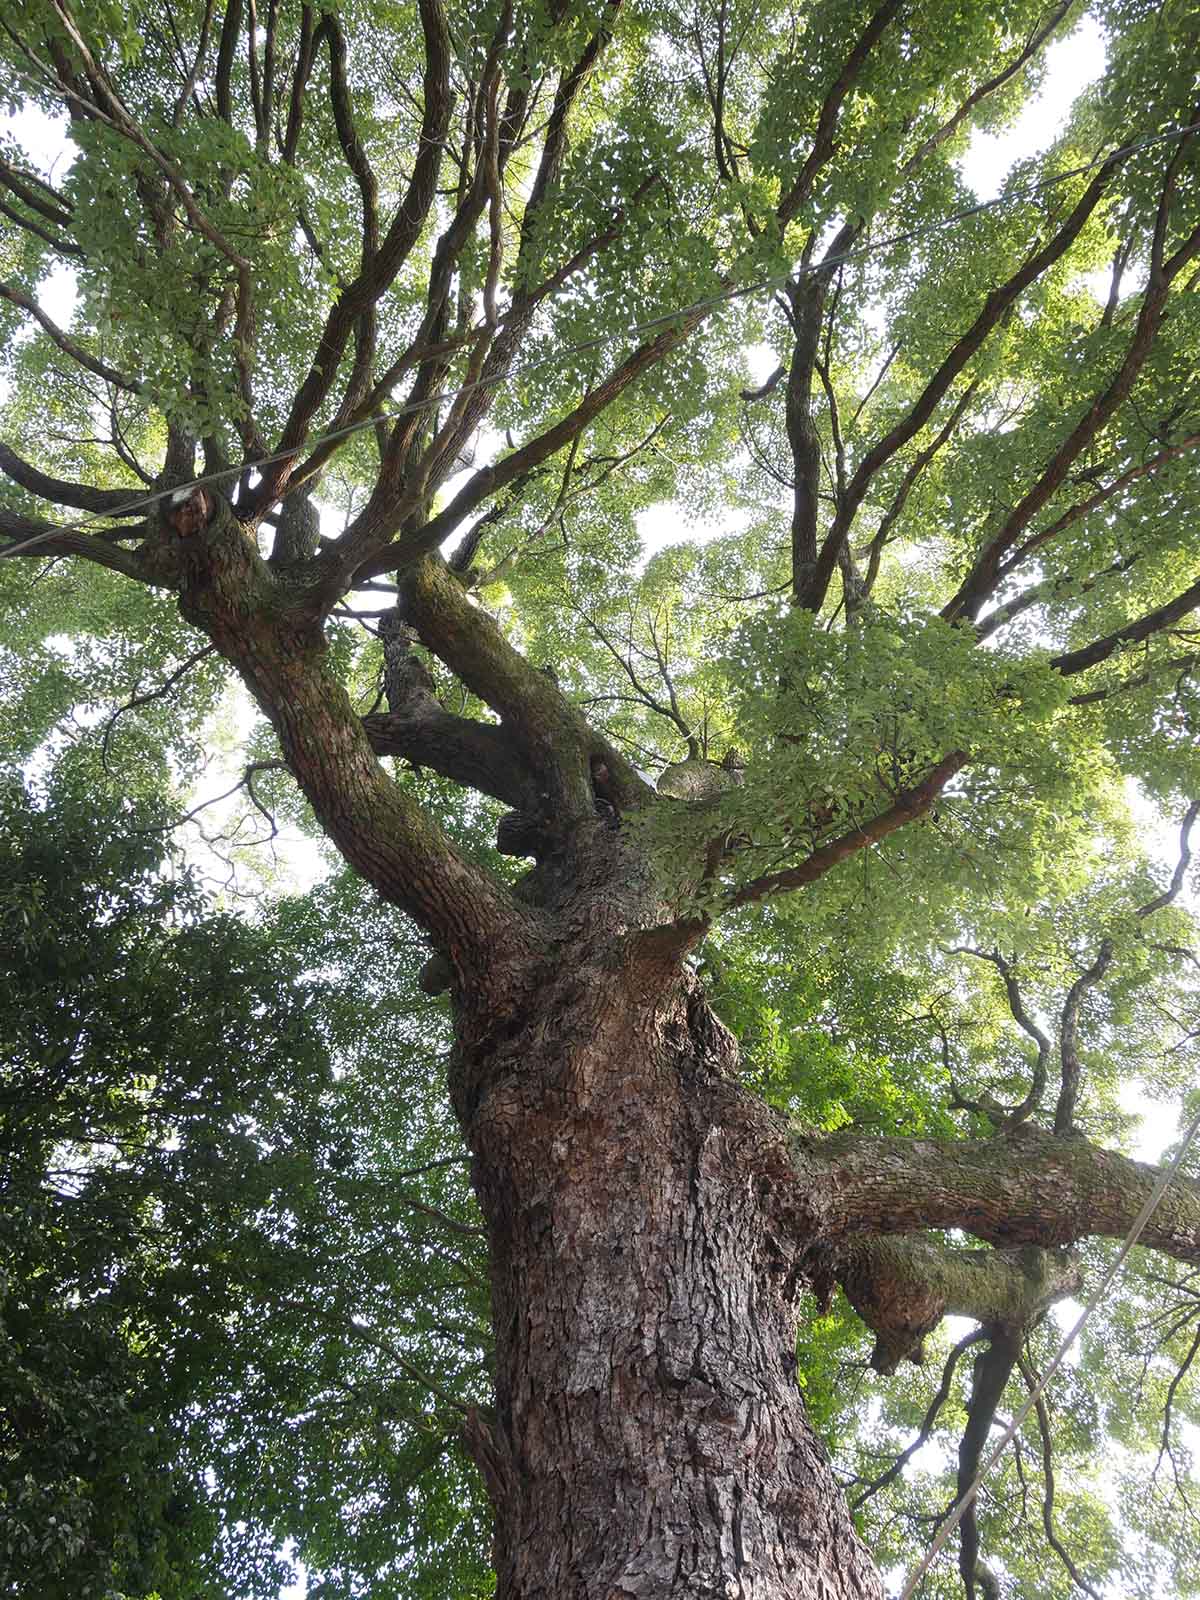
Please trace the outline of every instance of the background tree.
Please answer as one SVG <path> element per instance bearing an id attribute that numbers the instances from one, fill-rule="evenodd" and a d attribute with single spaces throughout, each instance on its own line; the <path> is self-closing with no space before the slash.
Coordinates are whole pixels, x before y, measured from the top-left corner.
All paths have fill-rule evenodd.
<path id="1" fill-rule="evenodd" d="M 1176 1093 L 1189 1082 L 1194 992 L 1183 888 L 1196 790 L 1192 642 L 1200 219 L 1196 18 L 1183 6 L 1102 5 L 1109 65 L 1053 147 L 980 207 L 954 164 L 968 134 L 1019 106 L 1072 7 L 514 5 L 89 7 L 31 0 L 5 16 L 5 64 L 25 102 L 68 118 L 75 159 L 57 176 L 10 147 L 1 159 L 12 386 L 5 427 L 4 579 L 25 655 L 16 749 L 41 749 L 74 693 L 61 638 L 130 705 L 102 746 L 131 761 L 175 691 L 201 716 L 229 667 L 254 697 L 276 743 L 252 749 L 255 806 L 287 808 L 278 761 L 345 862 L 429 938 L 422 988 L 449 991 L 455 1032 L 447 1083 L 488 1235 L 495 1405 L 471 1409 L 463 1431 L 493 1505 L 500 1594 L 878 1595 L 882 1585 L 801 1397 L 847 1457 L 861 1528 L 885 1564 L 901 1552 L 894 1522 L 872 1523 L 898 1426 L 955 1426 L 962 1488 L 994 1421 L 1045 1361 L 1047 1307 L 1081 1287 L 1085 1255 L 1126 1234 L 1155 1176 L 1121 1153 L 1125 1075 Z M 954 1582 L 969 1594 L 1053 1583 L 1158 1582 L 1165 1517 L 1189 1504 L 1178 1422 L 1191 1360 L 1200 1188 L 1181 1175 L 1143 1236 L 1156 1258 L 1109 1329 L 1117 1363 L 1138 1358 L 1161 1397 L 1171 1513 L 1105 1512 L 1103 1479 L 1076 1489 L 1083 1543 L 1073 1555 L 1058 1532 L 1050 1411 L 1032 1418 L 998 1499 L 965 1519 Z M 848 1334 L 821 1310 L 837 1285 L 871 1331 L 878 1372 L 917 1358 L 949 1312 L 981 1329 L 954 1345 L 936 1394 L 868 1410 L 857 1457 L 834 1367 Z M 746 510 L 744 531 L 639 563 L 635 512 L 661 499 Z M 1124 801 L 1129 780 L 1184 821 L 1178 871 L 1160 883 L 1136 849 Z M 1147 1428 L 1106 1383 L 1107 1412 L 1072 1407 L 1068 1468 L 1106 1431 L 1139 1457 Z M 1039 1479 L 1044 1548 L 1031 1562 L 1005 1526 L 1007 1488 Z M 65 327 L 38 300 L 53 265 L 72 270 L 80 299 Z M 925 1538 L 952 1495 L 918 1481 L 908 1524 Z M 478 844 L 489 818 L 502 852 L 535 865 L 516 878 Z M 769 345 L 776 371 L 750 384 L 748 343 Z M 1187 1535 L 1165 1528 L 1185 1593 Z M 380 1520 L 403 1518 L 395 1485 L 381 1491 Z"/>
<path id="2" fill-rule="evenodd" d="M 277 1595 L 288 1571 L 283 1544 L 295 1532 L 309 1560 L 336 1575 L 369 1571 L 377 1594 L 470 1594 L 487 1588 L 485 1506 L 457 1440 L 465 1410 L 487 1397 L 488 1332 L 477 1225 L 448 1117 L 429 1102 L 428 1062 L 442 1019 L 414 1017 L 415 987 L 378 993 L 362 1027 L 363 979 L 344 966 L 363 908 L 360 887 L 333 879 L 302 907 L 285 900 L 253 925 L 208 908 L 192 876 L 162 873 L 162 809 L 106 801 L 78 751 L 61 763 L 41 799 L 10 786 L 2 815 L 4 960 L 0 973 L 5 1028 L 0 1077 L 0 1285 L 0 1353 L 5 1401 L 0 1429 L 0 1593 L 57 1596 Z M 413 932 L 373 915 L 372 944 L 403 963 Z M 382 1077 L 409 1096 L 380 1095 Z"/>

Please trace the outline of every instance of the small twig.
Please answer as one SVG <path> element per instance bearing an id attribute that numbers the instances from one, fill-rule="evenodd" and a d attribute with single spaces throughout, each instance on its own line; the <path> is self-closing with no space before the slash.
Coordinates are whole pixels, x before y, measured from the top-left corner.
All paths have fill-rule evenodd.
<path id="1" fill-rule="evenodd" d="M 198 663 L 215 652 L 216 646 L 209 642 L 190 656 L 156 688 L 133 698 L 116 709 L 106 724 L 102 741 L 101 754 L 102 764 L 107 771 L 112 736 L 118 719 L 127 712 L 165 697 L 176 684 Z"/>
<path id="2" fill-rule="evenodd" d="M 284 764 L 279 762 L 256 763 L 247 768 L 244 775 L 244 781 L 247 794 L 252 804 L 268 824 L 270 831 L 266 838 L 251 841 L 255 847 L 270 843 L 278 836 L 279 830 L 274 815 L 258 797 L 254 788 L 254 777 L 258 771 L 273 768 L 284 769 Z"/>
<path id="3" fill-rule="evenodd" d="M 964 945 L 944 948 L 945 955 L 967 954 L 993 965 L 1001 975 L 1013 1019 L 1034 1042 L 1037 1050 L 1028 1092 L 1020 1104 L 1010 1108 L 988 1103 L 966 1100 L 951 1082 L 958 1108 L 982 1112 L 1006 1130 L 1020 1125 L 1037 1110 L 1045 1088 L 1050 1041 L 1026 1010 L 1014 970 L 996 948 L 989 952 Z"/>
<path id="4" fill-rule="evenodd" d="M 1191 830 L 1200 812 L 1200 801 L 1193 801 L 1186 812 L 1181 826 L 1179 856 L 1171 881 L 1167 889 L 1138 909 L 1136 914 L 1142 920 L 1173 902 L 1182 888 L 1187 870 L 1192 858 L 1190 839 Z"/>
<path id="5" fill-rule="evenodd" d="M 250 786 L 252 778 L 259 772 L 273 770 L 287 770 L 285 763 L 278 760 L 267 760 L 252 763 L 246 767 L 241 778 L 229 789 L 204 801 L 172 822 L 160 827 L 133 829 L 129 831 L 146 834 L 169 832 L 192 821 L 207 809 L 229 798 L 244 787 L 248 790 L 251 800 L 274 827 L 274 820 L 259 803 Z"/>
<path id="6" fill-rule="evenodd" d="M 1170 1440 L 1174 1402 L 1177 1391 L 1185 1378 L 1200 1348 L 1200 1326 L 1198 1326 L 1187 1355 L 1171 1380 L 1164 1403 L 1163 1425 L 1160 1448 L 1152 1477 L 1157 1474 L 1164 1454 L 1170 1454 Z M 1194 1313 L 1189 1307 L 1189 1320 Z"/>
<path id="7" fill-rule="evenodd" d="M 985 1329 L 978 1328 L 962 1338 L 952 1349 L 945 1363 L 938 1389 L 931 1401 L 915 1438 L 895 1459 L 883 1474 L 871 1482 L 851 1504 L 851 1510 L 856 1511 L 869 1499 L 897 1478 L 912 1457 L 928 1440 L 939 1413 L 949 1396 L 952 1379 L 958 1363 L 965 1352 L 986 1337 Z"/>

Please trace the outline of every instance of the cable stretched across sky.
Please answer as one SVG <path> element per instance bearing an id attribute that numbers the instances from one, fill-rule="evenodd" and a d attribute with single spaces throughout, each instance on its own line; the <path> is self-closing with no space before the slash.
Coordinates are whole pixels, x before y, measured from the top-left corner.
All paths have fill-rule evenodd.
<path id="1" fill-rule="evenodd" d="M 617 338 L 627 339 L 660 330 L 681 319 L 706 315 L 720 307 L 758 294 L 778 291 L 798 278 L 873 259 L 894 248 L 943 232 L 970 218 L 1001 207 L 1034 198 L 1050 188 L 1161 143 L 1180 140 L 1200 131 L 1200 121 L 1150 134 L 1079 165 L 946 215 L 927 226 L 906 230 L 814 263 L 801 263 L 790 271 L 734 286 L 611 332 L 600 334 L 534 359 L 513 369 L 386 410 L 376 411 L 345 426 L 315 435 L 309 444 L 312 448 L 341 441 L 382 422 L 391 422 L 523 377 L 575 355 L 585 354 Z M 16 556 L 63 533 L 82 532 L 97 523 L 121 520 L 160 503 L 299 455 L 299 447 L 291 447 L 239 465 L 196 477 L 171 488 L 136 497 L 123 507 L 89 514 L 0 549 L 0 557 Z"/>

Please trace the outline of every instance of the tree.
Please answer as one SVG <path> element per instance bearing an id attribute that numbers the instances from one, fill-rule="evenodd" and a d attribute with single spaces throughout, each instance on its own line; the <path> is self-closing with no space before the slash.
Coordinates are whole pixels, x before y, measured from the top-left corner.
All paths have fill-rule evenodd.
<path id="1" fill-rule="evenodd" d="M 954 164 L 971 130 L 1008 119 L 1077 15 L 1072 5 L 596 4 L 95 5 L 19 0 L 4 23 L 10 94 L 69 120 L 74 161 L 57 177 L 10 145 L 1 159 L 12 386 L 1 455 L 6 584 L 27 605 L 50 561 L 59 625 L 176 651 L 158 691 L 225 663 L 249 691 L 276 739 L 247 778 L 280 761 L 343 860 L 428 936 L 425 991 L 449 990 L 455 1036 L 447 1083 L 488 1233 L 496 1392 L 464 1426 L 493 1507 L 499 1595 L 864 1596 L 883 1589 L 801 1395 L 834 1427 L 836 1343 L 813 1312 L 838 1286 L 872 1332 L 878 1371 L 913 1357 L 950 1311 L 981 1329 L 957 1470 L 965 1488 L 1009 1384 L 1033 1382 L 1047 1307 L 1082 1283 L 1075 1247 L 1126 1235 L 1156 1175 L 1122 1153 L 1118 1090 L 1131 1060 L 1158 1086 L 1185 1087 L 1194 1001 L 1183 887 L 1196 808 L 1193 484 L 1200 260 L 1195 17 L 1185 5 L 1102 4 L 1109 64 L 1053 145 L 980 206 Z M 1191 1363 L 1200 1186 L 1180 1174 L 1146 1226 L 1169 1351 Z M 743 531 L 638 563 L 635 513 L 662 499 L 741 511 Z M 1178 870 L 1164 886 L 1137 851 L 1123 797 L 1128 780 L 1184 820 Z M 970 1513 L 957 1560 L 966 1594 L 1000 1592 Z M 57 264 L 73 271 L 80 299 L 66 326 L 48 313 L 38 287 Z M 495 813 L 499 848 L 533 867 L 508 875 L 459 834 Z M 1050 1454 L 1041 1455 L 1046 1539 L 1058 1553 Z M 53 727 L 54 693 L 37 692 L 22 728 Z M 777 365 L 754 387 L 744 352 L 758 341 Z M 1171 1427 L 1184 1391 L 1170 1384 L 1164 1445 L 1186 1481 Z M 1044 1580 L 1001 1543 L 1010 1587 Z"/>
<path id="2" fill-rule="evenodd" d="M 61 759 L 36 796 L 15 783 L 0 798 L 3 1050 L 0 1054 L 0 1388 L 0 1594 L 83 1600 L 106 1596 L 276 1596 L 290 1569 L 280 1550 L 294 1528 L 313 1564 L 371 1571 L 375 1592 L 431 1595 L 480 1593 L 487 1585 L 485 1504 L 456 1445 L 462 1414 L 486 1397 L 487 1317 L 475 1223 L 453 1131 L 424 1086 L 430 1018 L 414 1018 L 410 993 L 381 993 L 362 1026 L 363 979 L 346 971 L 341 946 L 354 941 L 364 896 L 353 882 L 333 879 L 303 905 L 284 899 L 254 923 L 212 910 L 190 872 L 163 872 L 162 808 L 108 799 L 83 751 Z M 402 961 L 414 934 L 372 914 L 372 943 Z M 418 1482 L 422 1496 L 400 1528 L 363 1508 L 370 1495 L 403 1506 Z M 381 1067 L 394 1090 L 398 1053 L 407 1097 L 380 1094 Z"/>

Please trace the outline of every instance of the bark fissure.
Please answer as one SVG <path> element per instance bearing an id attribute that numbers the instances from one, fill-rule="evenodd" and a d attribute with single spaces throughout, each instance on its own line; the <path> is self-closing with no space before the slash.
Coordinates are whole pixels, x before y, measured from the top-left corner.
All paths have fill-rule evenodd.
<path id="1" fill-rule="evenodd" d="M 469 1425 L 466 1436 L 497 1501 L 498 1592 L 507 1597 L 721 1596 L 752 1600 L 882 1596 L 882 1589 L 807 1418 L 795 1376 L 796 1276 L 775 1247 L 764 1204 L 739 1145 L 762 1137 L 762 1109 L 731 1082 L 737 1047 L 688 985 L 678 982 L 657 1001 L 658 979 L 627 959 L 631 945 L 610 922 L 622 896 L 614 894 L 566 918 L 577 930 L 521 1028 L 480 1063 L 464 1044 L 456 1068 L 456 1090 L 489 1234 L 497 1357 L 497 1414 Z M 724 1114 L 736 1102 L 748 1120 L 744 1127 Z"/>

